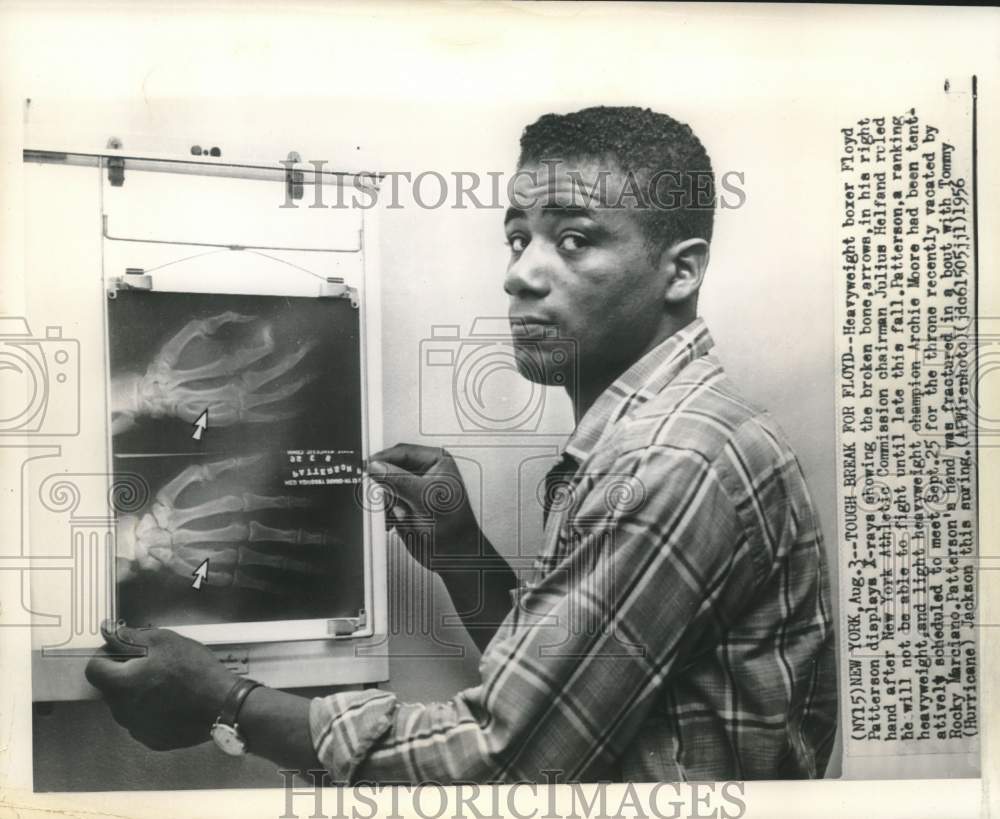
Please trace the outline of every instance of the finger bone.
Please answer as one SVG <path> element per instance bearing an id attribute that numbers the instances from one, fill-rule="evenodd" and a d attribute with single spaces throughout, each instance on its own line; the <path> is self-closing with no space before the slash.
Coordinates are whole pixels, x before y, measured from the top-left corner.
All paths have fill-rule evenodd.
<path id="1" fill-rule="evenodd" d="M 243 589 L 249 589 L 275 595 L 284 595 L 289 593 L 289 589 L 288 584 L 278 583 L 243 572 L 238 567 L 233 576 L 233 586 Z"/>
<path id="2" fill-rule="evenodd" d="M 200 366 L 174 372 L 174 381 L 180 385 L 190 382 L 232 376 L 264 358 L 272 353 L 274 349 L 274 341 L 269 327 L 265 327 L 261 333 L 261 343 L 251 346 L 245 347 Z"/>
<path id="3" fill-rule="evenodd" d="M 284 420 L 288 420 L 297 416 L 302 412 L 301 408 L 298 407 L 290 409 L 275 409 L 247 410 L 242 415 L 242 420 L 247 423 L 267 423 Z"/>
<path id="4" fill-rule="evenodd" d="M 172 533 L 172 542 L 175 547 L 183 547 L 195 544 L 238 543 L 246 541 L 250 530 L 246 523 L 234 522 L 222 527 L 202 530 L 184 528 Z"/>
<path id="5" fill-rule="evenodd" d="M 238 560 L 238 551 L 236 547 L 185 547 L 178 549 L 156 549 L 154 555 L 164 566 L 174 573 L 183 576 L 191 576 L 207 559 L 209 563 L 205 580 L 211 585 L 229 585 L 232 581 L 232 574 Z"/>
<path id="6" fill-rule="evenodd" d="M 242 315 L 231 310 L 215 316 L 191 320 L 169 340 L 165 343 L 156 359 L 150 366 L 150 371 L 174 370 L 185 348 L 196 339 L 215 335 L 222 326 L 233 323 L 243 323 L 255 320 L 254 316 Z"/>
<path id="7" fill-rule="evenodd" d="M 242 372 L 241 379 L 249 391 L 255 391 L 260 387 L 278 379 L 296 367 L 301 361 L 316 345 L 307 343 L 269 367 L 257 370 Z"/>
<path id="8" fill-rule="evenodd" d="M 249 543 L 266 542 L 289 543 L 299 545 L 339 546 L 343 544 L 328 531 L 310 531 L 302 529 L 284 529 L 267 526 L 252 520 L 249 525 Z"/>
<path id="9" fill-rule="evenodd" d="M 186 488 L 198 484 L 214 480 L 220 475 L 228 471 L 237 470 L 257 464 L 264 456 L 259 454 L 226 459 L 208 464 L 194 464 L 187 467 L 159 490 L 156 496 L 157 502 L 167 507 L 173 508 L 177 499 Z M 154 515 L 157 507 L 154 505 Z"/>
<path id="10" fill-rule="evenodd" d="M 304 376 L 266 393 L 252 393 L 247 396 L 243 405 L 248 409 L 254 409 L 261 406 L 282 401 L 294 395 L 307 384 L 314 380 L 314 376 Z"/>
<path id="11" fill-rule="evenodd" d="M 245 568 L 254 567 L 275 571 L 285 572 L 291 574 L 300 574 L 305 575 L 312 574 L 315 565 L 309 561 L 293 559 L 283 556 L 245 551 L 240 556 L 241 572 L 246 575 Z"/>
<path id="12" fill-rule="evenodd" d="M 174 529 L 199 520 L 219 515 L 273 509 L 303 508 L 312 504 L 308 499 L 283 496 L 267 496 L 250 493 L 243 493 L 239 495 L 226 495 L 194 506 L 170 509 L 161 511 L 166 528 Z"/>

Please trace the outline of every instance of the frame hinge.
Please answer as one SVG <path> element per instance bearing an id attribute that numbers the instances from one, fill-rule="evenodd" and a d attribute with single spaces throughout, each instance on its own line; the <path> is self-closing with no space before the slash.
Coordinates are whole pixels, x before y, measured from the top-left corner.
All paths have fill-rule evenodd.
<path id="1" fill-rule="evenodd" d="M 348 286 L 343 278 L 335 277 L 328 277 L 320 286 L 320 291 L 319 296 L 326 298 L 342 298 L 349 299 L 352 307 L 357 308 L 359 304 L 358 289 Z"/>

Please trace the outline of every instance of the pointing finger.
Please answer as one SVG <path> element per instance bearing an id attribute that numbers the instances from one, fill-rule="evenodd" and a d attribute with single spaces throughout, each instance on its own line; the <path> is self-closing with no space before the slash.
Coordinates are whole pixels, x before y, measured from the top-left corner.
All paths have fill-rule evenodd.
<path id="1" fill-rule="evenodd" d="M 400 467 L 380 461 L 371 461 L 368 467 L 368 473 L 372 480 L 383 486 L 387 487 L 393 501 L 403 503 L 408 507 L 412 507 L 418 504 L 421 498 L 424 479 Z"/>
<path id="2" fill-rule="evenodd" d="M 372 455 L 371 460 L 394 465 L 416 475 L 422 475 L 431 469 L 447 455 L 446 451 L 440 447 L 431 447 L 404 443 L 390 447 Z"/>

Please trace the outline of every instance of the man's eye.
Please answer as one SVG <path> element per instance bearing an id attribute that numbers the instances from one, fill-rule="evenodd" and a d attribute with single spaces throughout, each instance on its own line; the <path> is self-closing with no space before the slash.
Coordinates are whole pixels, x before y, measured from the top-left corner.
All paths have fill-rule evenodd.
<path id="1" fill-rule="evenodd" d="M 527 242 L 526 238 L 520 235 L 515 235 L 508 238 L 507 243 L 513 253 L 518 254 L 522 253 L 527 246 Z"/>
<path id="2" fill-rule="evenodd" d="M 569 251 L 577 251 L 582 249 L 590 244 L 584 235 L 577 233 L 567 233 L 560 237 L 558 245 L 560 250 Z"/>

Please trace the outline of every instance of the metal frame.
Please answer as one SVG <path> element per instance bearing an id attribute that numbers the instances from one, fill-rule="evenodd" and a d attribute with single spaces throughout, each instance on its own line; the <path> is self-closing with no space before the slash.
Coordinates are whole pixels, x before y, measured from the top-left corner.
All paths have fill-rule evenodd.
<path id="1" fill-rule="evenodd" d="M 96 167 L 101 170 L 100 199 L 102 241 L 208 246 L 234 250 L 300 251 L 362 254 L 362 291 L 337 278 L 326 278 L 319 286 L 316 298 L 347 298 L 359 311 L 362 418 L 362 445 L 366 453 L 381 445 L 380 390 L 373 395 L 370 380 L 370 351 L 380 347 L 369 343 L 369 333 L 378 332 L 379 300 L 376 263 L 366 252 L 365 231 L 373 229 L 373 218 L 362 210 L 362 224 L 356 248 L 308 248 L 256 246 L 139 239 L 110 235 L 108 228 L 108 216 L 104 209 L 105 170 L 110 159 L 124 158 L 126 167 L 135 170 L 269 181 L 282 180 L 289 167 L 185 160 L 151 156 L 120 156 L 112 153 L 81 153 L 35 150 L 24 150 L 24 162 Z M 366 582 L 364 605 L 357 617 L 189 626 L 172 627 L 177 632 L 212 645 L 252 647 L 256 645 L 323 640 L 351 640 L 374 637 L 386 604 L 384 588 L 380 607 L 376 599 L 379 582 L 384 586 L 385 566 L 378 572 L 373 560 L 376 549 L 385 550 L 384 536 L 377 542 L 384 527 L 373 525 L 371 511 L 364 512 L 364 542 L 362 547 Z M 153 277 L 138 269 L 130 270 L 128 277 L 109 275 L 102 252 L 101 264 L 103 281 L 110 299 L 118 288 L 156 290 Z M 313 177 L 313 184 L 344 184 L 351 174 L 317 170 L 302 170 Z M 111 435 L 107 434 L 107 464 L 111 465 Z M 375 310 L 368 311 L 368 293 L 374 294 Z M 112 560 L 110 589 L 117 590 Z M 380 381 L 381 357 L 377 355 L 374 362 Z M 105 302 L 103 336 L 107 338 L 107 311 Z M 107 345 L 105 351 L 105 372 L 110 373 Z M 65 649 L 69 653 L 79 653 L 80 647 Z M 382 175 L 368 174 L 370 179 L 380 179 Z M 46 654 L 63 653 L 57 650 L 47 650 Z M 372 421 L 377 422 L 373 440 Z"/>

